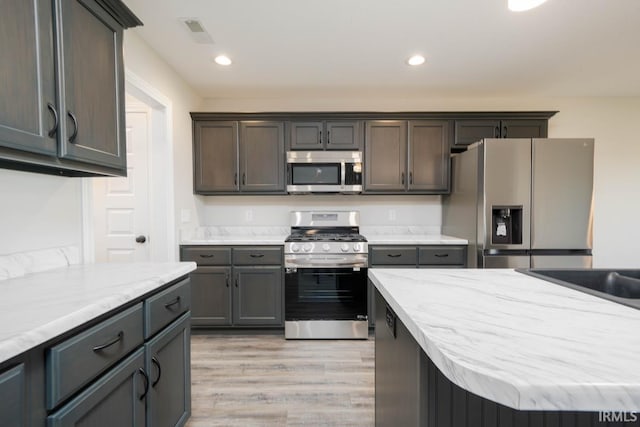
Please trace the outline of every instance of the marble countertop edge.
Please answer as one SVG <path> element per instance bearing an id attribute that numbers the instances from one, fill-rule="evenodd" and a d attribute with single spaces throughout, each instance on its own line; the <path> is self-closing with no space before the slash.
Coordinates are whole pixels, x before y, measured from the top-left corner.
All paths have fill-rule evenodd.
<path id="1" fill-rule="evenodd" d="M 393 297 L 376 276 L 370 277 L 372 282 L 423 350 L 441 372 L 456 385 L 475 394 L 509 407 L 519 410 L 624 411 L 638 411 L 637 402 L 629 396 L 640 394 L 640 385 L 633 383 L 629 384 L 569 383 L 557 383 L 551 384 L 521 381 L 516 378 L 503 379 L 490 369 L 484 369 L 464 361 L 441 350 Z M 604 403 L 599 404 L 592 403 L 602 399 L 602 389 L 609 389 Z"/>

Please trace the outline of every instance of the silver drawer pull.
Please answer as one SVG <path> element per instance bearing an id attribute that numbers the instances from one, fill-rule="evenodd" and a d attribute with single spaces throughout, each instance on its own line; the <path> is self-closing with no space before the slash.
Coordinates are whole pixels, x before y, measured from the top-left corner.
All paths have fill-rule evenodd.
<path id="1" fill-rule="evenodd" d="M 124 335 L 123 331 L 121 331 L 117 334 L 118 335 L 106 343 L 93 347 L 92 351 L 97 352 L 107 348 L 121 341 Z"/>
<path id="2" fill-rule="evenodd" d="M 173 306 L 180 303 L 181 299 L 180 296 L 177 296 L 174 300 L 165 304 L 164 307 L 168 309 Z"/>
<path id="3" fill-rule="evenodd" d="M 444 258 L 449 256 L 450 255 L 446 253 L 444 254 L 434 254 L 435 257 Z"/>

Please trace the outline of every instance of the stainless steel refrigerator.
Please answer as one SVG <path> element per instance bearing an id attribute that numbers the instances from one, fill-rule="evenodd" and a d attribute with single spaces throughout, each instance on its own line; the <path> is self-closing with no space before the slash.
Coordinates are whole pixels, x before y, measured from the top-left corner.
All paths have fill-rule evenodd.
<path id="1" fill-rule="evenodd" d="M 469 240 L 468 267 L 473 268 L 528 268 L 591 267 L 593 198 L 593 139 L 486 139 L 470 146 L 467 151 L 454 155 L 452 159 L 452 192 L 443 198 L 443 233 Z"/>

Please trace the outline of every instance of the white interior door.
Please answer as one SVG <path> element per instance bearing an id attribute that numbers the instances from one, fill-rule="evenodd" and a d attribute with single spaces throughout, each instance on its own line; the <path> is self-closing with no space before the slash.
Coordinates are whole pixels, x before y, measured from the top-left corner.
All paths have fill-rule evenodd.
<path id="1" fill-rule="evenodd" d="M 151 128 L 151 108 L 127 95 L 126 111 L 127 177 L 107 178 L 96 178 L 93 185 L 94 203 L 95 262 L 141 262 L 150 260 L 149 232 L 150 228 L 149 203 L 149 155 Z"/>

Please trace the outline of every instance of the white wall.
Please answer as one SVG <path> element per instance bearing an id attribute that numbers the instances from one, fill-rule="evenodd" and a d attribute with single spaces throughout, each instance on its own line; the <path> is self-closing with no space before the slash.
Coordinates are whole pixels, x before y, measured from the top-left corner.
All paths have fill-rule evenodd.
<path id="1" fill-rule="evenodd" d="M 69 178 L 0 169 L 0 255 L 54 247 L 73 245 L 80 248 L 82 243 L 81 226 L 81 178 Z"/>
<path id="2" fill-rule="evenodd" d="M 440 196 L 363 196 L 341 195 L 298 195 L 288 196 L 197 196 L 203 199 L 203 217 L 205 222 L 200 225 L 265 226 L 289 226 L 289 212 L 295 210 L 360 210 L 361 224 L 366 226 L 383 225 L 415 225 L 439 228 L 441 224 L 441 211 Z"/>

